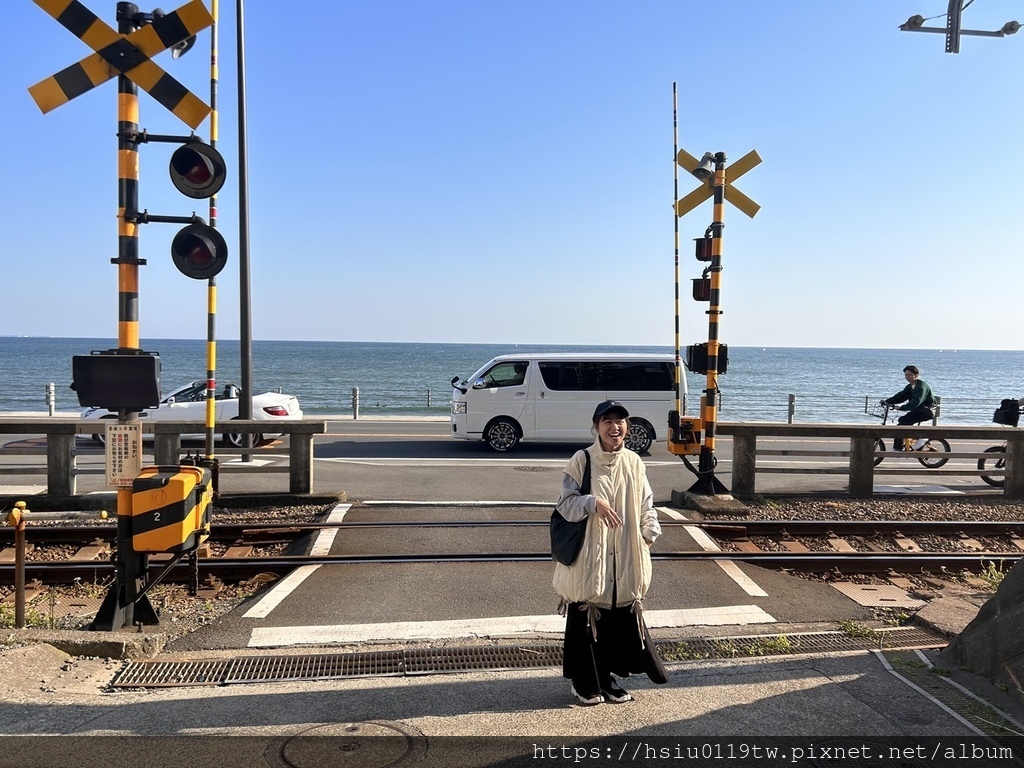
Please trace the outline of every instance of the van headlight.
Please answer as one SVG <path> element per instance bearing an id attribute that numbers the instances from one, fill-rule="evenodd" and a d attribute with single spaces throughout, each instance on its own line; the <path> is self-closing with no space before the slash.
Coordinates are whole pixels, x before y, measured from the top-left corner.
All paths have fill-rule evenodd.
<path id="1" fill-rule="evenodd" d="M 467 403 L 463 401 L 461 402 L 452 402 L 451 409 L 451 414 L 454 415 L 467 414 Z"/>

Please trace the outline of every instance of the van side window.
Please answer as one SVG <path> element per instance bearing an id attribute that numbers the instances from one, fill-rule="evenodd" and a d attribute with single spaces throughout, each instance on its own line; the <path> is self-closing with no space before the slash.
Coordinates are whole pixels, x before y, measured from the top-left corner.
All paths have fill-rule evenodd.
<path id="1" fill-rule="evenodd" d="M 486 383 L 487 387 L 501 387 L 520 386 L 524 384 L 529 363 L 525 361 L 521 362 L 503 362 L 496 365 L 492 368 L 482 377 Z"/>
<path id="2" fill-rule="evenodd" d="M 544 384 L 551 391 L 672 391 L 675 385 L 674 367 L 671 363 L 651 362 L 544 362 L 539 364 Z"/>

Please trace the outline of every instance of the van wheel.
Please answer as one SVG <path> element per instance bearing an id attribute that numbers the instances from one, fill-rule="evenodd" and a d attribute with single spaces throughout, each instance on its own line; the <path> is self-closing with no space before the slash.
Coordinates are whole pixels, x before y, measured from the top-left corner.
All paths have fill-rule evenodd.
<path id="1" fill-rule="evenodd" d="M 499 452 L 506 452 L 514 448 L 518 443 L 521 437 L 518 425 L 511 419 L 504 417 L 500 417 L 491 422 L 484 431 L 484 439 L 492 450 Z"/>
<path id="2" fill-rule="evenodd" d="M 651 446 L 654 440 L 654 434 L 653 429 L 649 423 L 642 419 L 631 420 L 630 427 L 624 441 L 625 447 L 639 454 L 647 453 Z"/>

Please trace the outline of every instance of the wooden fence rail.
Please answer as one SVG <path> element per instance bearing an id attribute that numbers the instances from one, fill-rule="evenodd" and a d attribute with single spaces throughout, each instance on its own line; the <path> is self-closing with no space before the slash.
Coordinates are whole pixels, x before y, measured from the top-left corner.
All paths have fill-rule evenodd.
<path id="1" fill-rule="evenodd" d="M 76 438 L 80 435 L 90 436 L 101 433 L 106 429 L 107 421 L 44 417 L 38 418 L 9 417 L 0 421 L 0 434 L 43 435 L 46 439 L 46 449 L 5 450 L 9 453 L 30 454 L 45 453 L 45 466 L 28 466 L 0 467 L 0 475 L 18 475 L 45 474 L 47 478 L 47 494 L 59 496 L 72 496 L 76 494 L 77 476 L 83 472 L 76 467 Z M 232 433 L 262 434 L 272 430 L 289 436 L 288 454 L 288 467 L 262 467 L 261 471 L 289 472 L 289 493 L 308 494 L 313 491 L 313 436 L 326 433 L 327 421 L 305 420 L 297 421 L 276 421 L 271 424 L 262 420 L 232 420 L 229 427 Z M 205 430 L 204 422 L 161 421 L 157 422 L 140 422 L 144 434 L 152 434 L 154 458 L 157 465 L 177 465 L 182 454 L 181 439 L 182 434 L 202 434 Z M 246 451 L 218 446 L 217 455 L 239 455 Z M 271 453 L 281 454 L 285 451 L 258 449 L 261 455 Z"/>
<path id="2" fill-rule="evenodd" d="M 748 498 L 756 493 L 756 475 L 761 473 L 847 474 L 849 478 L 849 492 L 852 497 L 865 499 L 873 495 L 874 475 L 907 474 L 905 469 L 876 467 L 874 446 L 877 439 L 890 441 L 896 437 L 935 438 L 986 441 L 994 445 L 1006 443 L 1004 478 L 1004 495 L 1011 500 L 1024 499 L 1024 430 L 1005 428 L 997 426 L 919 426 L 763 423 L 759 422 L 722 422 L 717 425 L 717 434 L 731 437 L 733 442 L 732 491 L 739 498 Z M 849 439 L 849 450 L 839 451 L 832 449 L 758 449 L 757 442 L 759 437 L 836 439 Z M 799 467 L 768 467 L 758 464 L 757 457 L 780 456 L 849 457 L 847 468 Z M 930 475 L 981 475 L 979 469 L 924 469 Z M 941 455 L 950 458 L 995 458 L 991 453 L 969 452 L 949 452 Z M 882 455 L 891 457 L 899 454 L 887 452 Z"/>

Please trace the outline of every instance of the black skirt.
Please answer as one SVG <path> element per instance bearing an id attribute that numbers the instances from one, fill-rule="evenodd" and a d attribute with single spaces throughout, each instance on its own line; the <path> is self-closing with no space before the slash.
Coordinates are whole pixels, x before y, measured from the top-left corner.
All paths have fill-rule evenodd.
<path id="1" fill-rule="evenodd" d="M 570 603 L 566 612 L 566 626 L 563 650 L 563 676 L 571 680 L 576 691 L 583 695 L 593 695 L 611 682 L 610 675 L 622 678 L 635 674 L 645 673 L 656 684 L 667 683 L 666 670 L 654 646 L 645 622 L 628 606 L 613 608 L 588 608 L 587 603 Z M 589 626 L 588 616 L 594 616 L 594 628 Z"/>

